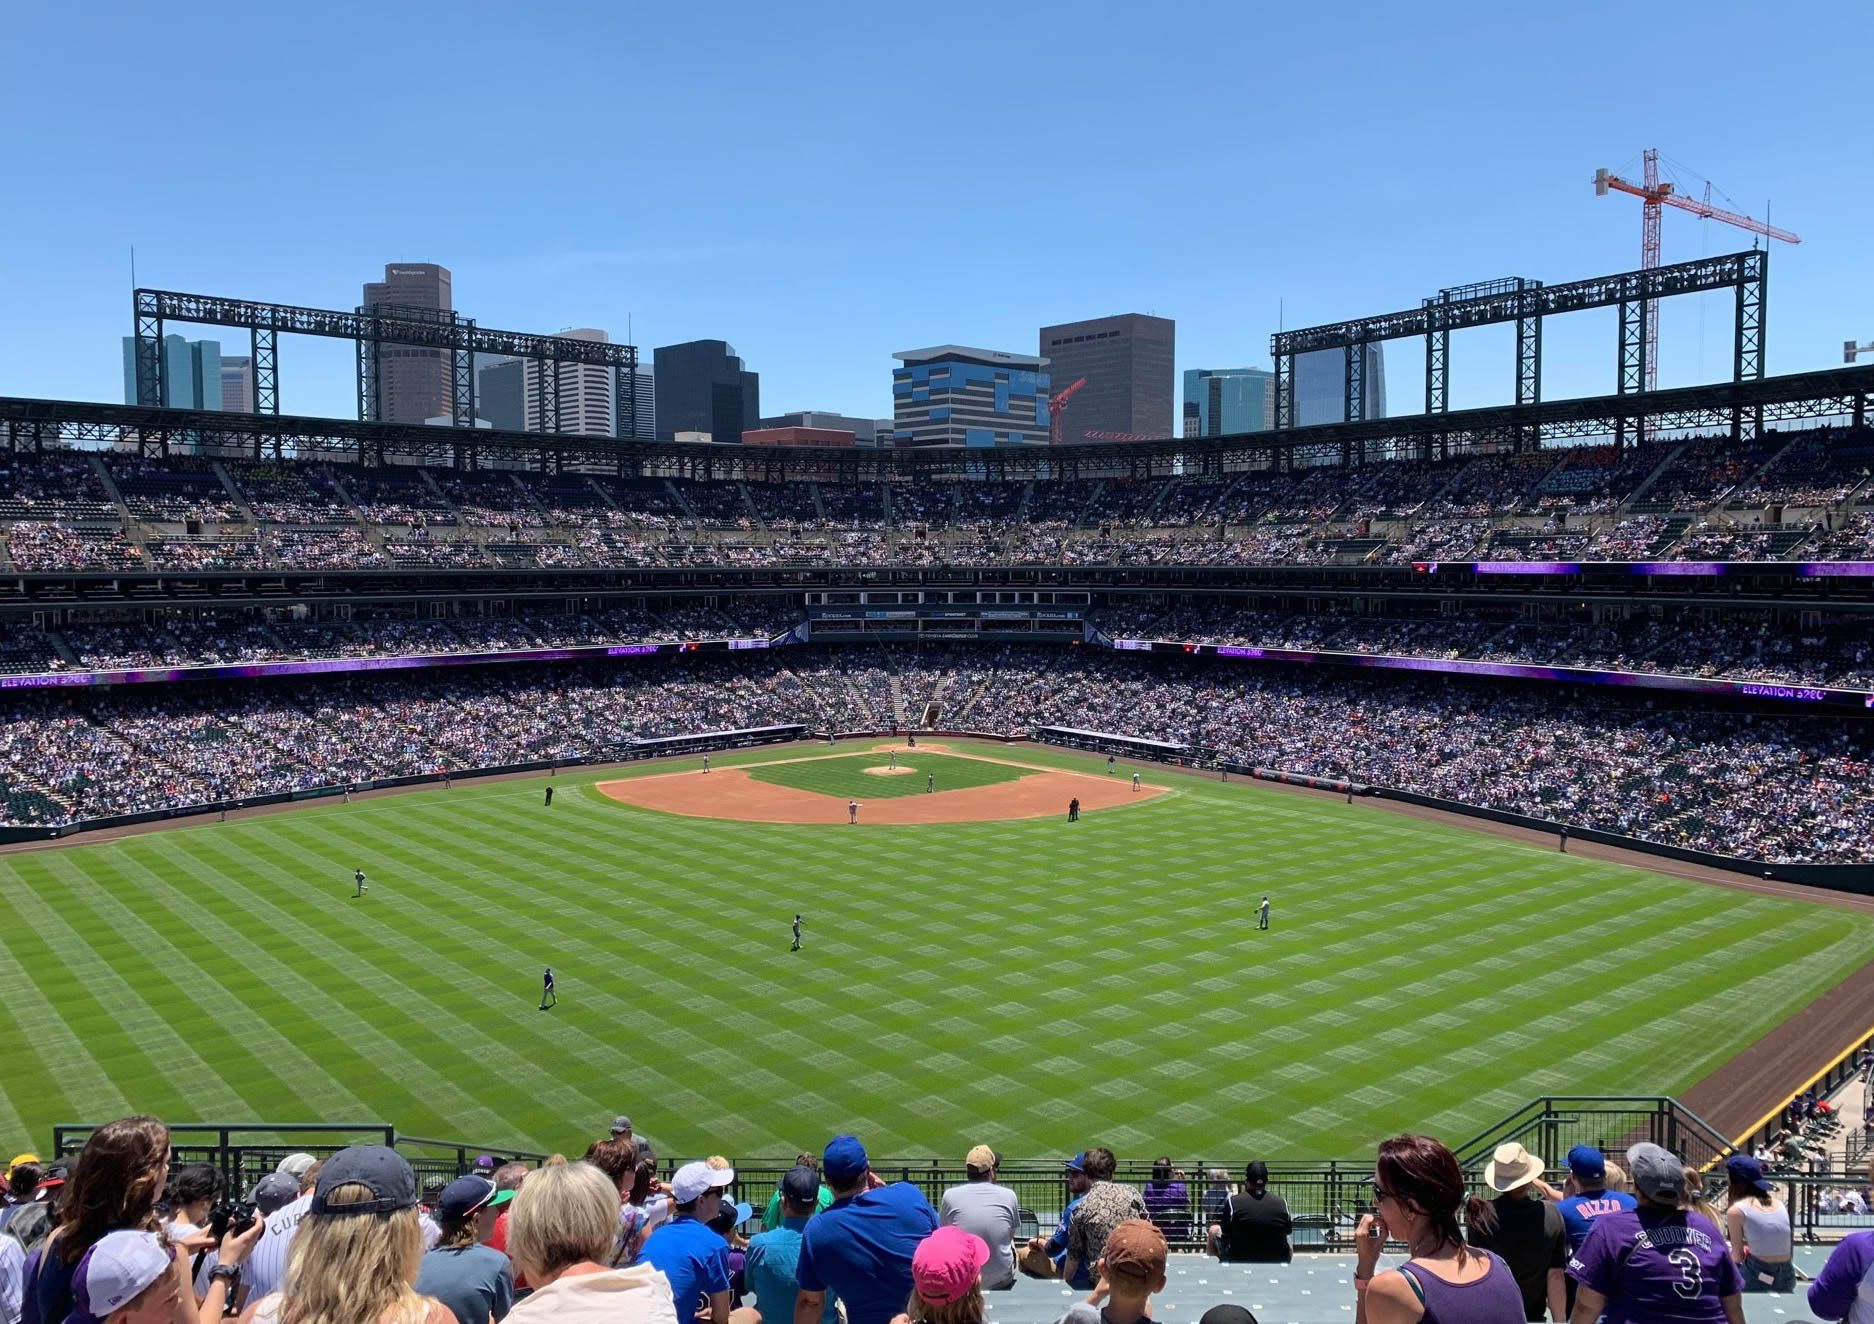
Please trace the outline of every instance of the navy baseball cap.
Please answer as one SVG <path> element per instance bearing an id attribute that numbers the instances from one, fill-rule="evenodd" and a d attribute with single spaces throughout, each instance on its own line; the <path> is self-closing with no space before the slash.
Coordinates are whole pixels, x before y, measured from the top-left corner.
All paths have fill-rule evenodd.
<path id="1" fill-rule="evenodd" d="M 466 1219 L 491 1202 L 496 1194 L 495 1184 L 487 1178 L 475 1174 L 458 1178 L 444 1188 L 437 1202 L 435 1211 L 438 1219 Z"/>
<path id="2" fill-rule="evenodd" d="M 1771 1185 L 1759 1160 L 1747 1154 L 1732 1154 L 1725 1162 L 1727 1173 L 1731 1178 L 1756 1190 L 1763 1195 L 1771 1194 Z"/>
<path id="3" fill-rule="evenodd" d="M 1079 1172 L 1084 1172 L 1086 1153 L 1082 1151 L 1063 1162 L 1064 1171 Z"/>
<path id="4" fill-rule="evenodd" d="M 798 1205 L 813 1205 L 817 1203 L 820 1184 L 819 1175 L 812 1167 L 802 1164 L 790 1168 L 782 1177 L 779 1186 L 782 1196 Z"/>
<path id="5" fill-rule="evenodd" d="M 1578 1144 L 1569 1149 L 1566 1158 L 1566 1164 L 1572 1174 L 1579 1179 L 1596 1181 L 1605 1180 L 1605 1159 L 1602 1151 L 1592 1145 Z"/>
<path id="6" fill-rule="evenodd" d="M 325 1162 L 317 1180 L 309 1210 L 313 1215 L 348 1215 L 392 1212 L 413 1206 L 418 1202 L 415 1172 L 404 1158 L 388 1147 L 377 1145 L 358 1145 L 341 1150 Z M 374 1198 L 354 1203 L 330 1205 L 327 1199 L 336 1188 L 357 1183 L 368 1188 Z"/>
<path id="7" fill-rule="evenodd" d="M 855 1137 L 849 1134 L 842 1134 L 834 1137 L 826 1146 L 822 1158 L 822 1171 L 829 1181 L 847 1181 L 863 1176 L 869 1165 L 869 1160 L 863 1144 Z"/>

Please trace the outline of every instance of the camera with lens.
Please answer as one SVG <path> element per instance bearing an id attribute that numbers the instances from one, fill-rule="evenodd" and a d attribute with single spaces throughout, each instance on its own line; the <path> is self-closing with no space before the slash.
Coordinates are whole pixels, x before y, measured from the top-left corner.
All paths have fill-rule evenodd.
<path id="1" fill-rule="evenodd" d="M 229 1234 L 241 1235 L 252 1227 L 257 1217 L 257 1208 L 254 1202 L 230 1199 L 224 1199 L 212 1208 L 209 1218 L 209 1229 L 218 1245 Z"/>

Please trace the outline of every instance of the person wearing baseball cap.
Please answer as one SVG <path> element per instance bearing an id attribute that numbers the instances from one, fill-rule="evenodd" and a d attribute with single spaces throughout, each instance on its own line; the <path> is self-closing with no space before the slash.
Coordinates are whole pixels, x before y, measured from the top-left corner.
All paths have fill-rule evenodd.
<path id="1" fill-rule="evenodd" d="M 1793 1239 L 1789 1211 L 1774 1194 L 1761 1162 L 1748 1154 L 1736 1153 L 1724 1161 L 1729 1185 L 1729 1200 L 1725 1218 L 1726 1235 L 1735 1259 L 1741 1263 L 1745 1291 L 1790 1292 L 1794 1290 Z"/>
<path id="2" fill-rule="evenodd" d="M 107 1324 L 168 1324 L 181 1297 L 181 1284 L 175 1271 L 175 1253 L 160 1234 L 139 1230 L 121 1230 L 106 1234 L 85 1253 L 74 1280 L 73 1309 L 75 1315 L 92 1317 Z"/>
<path id="3" fill-rule="evenodd" d="M 777 1184 L 777 1189 L 771 1195 L 761 1220 L 763 1232 L 783 1227 L 784 1217 L 782 1206 L 783 1192 Z M 832 1203 L 832 1193 L 824 1182 L 820 1180 L 813 1213 L 821 1212 Z M 818 1157 L 810 1153 L 802 1152 L 796 1155 L 795 1166 L 805 1166 L 812 1170 L 818 1179 Z"/>
<path id="4" fill-rule="evenodd" d="M 821 1170 L 835 1197 L 831 1207 L 807 1221 L 797 1268 L 800 1291 L 795 1314 L 802 1319 L 824 1312 L 827 1292 L 835 1291 L 846 1308 L 848 1324 L 888 1324 L 903 1308 L 912 1291 L 912 1257 L 919 1243 L 938 1227 L 937 1215 L 919 1189 L 909 1182 L 884 1183 L 872 1174 L 864 1145 L 850 1133 L 835 1136 L 823 1150 Z"/>
<path id="5" fill-rule="evenodd" d="M 440 1192 L 433 1211 L 439 1235 L 436 1246 L 423 1255 L 414 1285 L 416 1293 L 436 1298 L 451 1310 L 460 1324 L 482 1324 L 503 1319 L 514 1302 L 513 1272 L 507 1255 L 486 1246 L 500 1208 L 513 1198 L 513 1190 L 498 1190 L 493 1181 L 475 1174 L 457 1178 Z"/>
<path id="6" fill-rule="evenodd" d="M 1566 1303 L 1565 1270 L 1571 1252 L 1562 1213 L 1540 1195 L 1549 1188 L 1542 1182 L 1545 1162 L 1516 1141 L 1499 1145 L 1484 1168 L 1485 1182 L 1498 1194 L 1489 1204 L 1489 1216 L 1466 1230 L 1471 1245 L 1493 1252 L 1509 1266 L 1522 1297 L 1526 1319 L 1565 1319 L 1569 1309 Z"/>
<path id="7" fill-rule="evenodd" d="M 310 1199 L 291 1236 L 292 1254 L 280 1292 L 262 1300 L 256 1312 L 262 1319 L 289 1314 L 312 1319 L 421 1320 L 425 1324 L 455 1324 L 452 1312 L 438 1301 L 417 1295 L 412 1286 L 423 1254 L 416 1177 L 408 1162 L 393 1150 L 381 1145 L 355 1145 L 339 1151 L 319 1165 Z"/>
<path id="8" fill-rule="evenodd" d="M 1132 1324 L 1149 1320 L 1149 1297 L 1165 1289 L 1168 1249 L 1165 1237 L 1156 1225 L 1145 1219 L 1129 1219 L 1116 1224 L 1108 1236 L 1098 1271 L 1110 1294 L 1104 1308 L 1086 1302 L 1075 1304 L 1062 1318 L 1062 1324 Z"/>
<path id="9" fill-rule="evenodd" d="M 820 1192 L 825 1191 L 816 1166 L 810 1162 L 798 1162 L 782 1176 L 777 1193 L 782 1215 L 776 1227 L 760 1232 L 749 1240 L 743 1269 L 746 1286 L 763 1318 L 790 1324 L 799 1290 L 797 1267 L 805 1227 L 819 1207 Z M 822 1310 L 818 1324 L 838 1324 L 838 1303 L 829 1297 Z"/>
<path id="10" fill-rule="evenodd" d="M 1082 1151 L 1063 1161 L 1062 1170 L 1068 1196 L 1054 1232 L 1049 1238 L 1034 1237 L 1029 1240 L 1022 1259 L 1022 1271 L 1032 1276 L 1060 1277 L 1063 1271 L 1072 1216 L 1093 1183 L 1086 1171 L 1086 1152 Z M 1072 1288 L 1092 1289 L 1091 1265 L 1079 1264 L 1067 1284 Z M 1040 1271 L 1045 1264 L 1048 1271 L 1044 1274 Z"/>
<path id="11" fill-rule="evenodd" d="M 1016 1271 L 1012 1240 L 1020 1225 L 1020 1207 L 1015 1191 L 996 1182 L 997 1156 L 989 1146 L 978 1144 L 969 1151 L 965 1160 L 966 1183 L 946 1189 L 939 1203 L 939 1224 L 958 1227 L 979 1237 L 990 1249 L 990 1257 L 982 1272 L 982 1285 L 985 1290 L 1005 1290 L 1014 1287 Z"/>
<path id="12" fill-rule="evenodd" d="M 1569 1239 L 1571 1256 L 1579 1253 L 1595 1220 L 1605 1214 L 1634 1209 L 1636 1202 L 1634 1196 L 1627 1192 L 1610 1188 L 1608 1181 L 1608 1165 L 1601 1149 L 1587 1144 L 1577 1144 L 1569 1150 L 1565 1160 L 1569 1175 L 1564 1184 L 1564 1193 L 1556 1205 Z M 1565 1283 L 1565 1306 L 1571 1313 L 1578 1286 L 1574 1277 L 1568 1276 Z"/>
<path id="13" fill-rule="evenodd" d="M 981 1271 L 992 1255 L 989 1245 L 981 1238 L 957 1226 L 942 1226 L 918 1243 L 911 1258 L 913 1289 L 904 1308 L 904 1317 L 914 1324 L 981 1324 L 986 1315 L 982 1292 Z"/>
<path id="14" fill-rule="evenodd" d="M 1604 1312 L 1608 1324 L 1649 1324 L 1653 1321 L 1720 1324 L 1742 1319 L 1742 1276 L 1717 1226 L 1702 1214 L 1684 1208 L 1690 1178 L 1678 1157 L 1650 1142 L 1629 1147 L 1625 1157 L 1637 1199 L 1635 1209 L 1602 1214 L 1593 1220 L 1587 1239 L 1569 1263 L 1568 1274 L 1578 1282 L 1575 1315 L 1593 1318 Z"/>
<path id="15" fill-rule="evenodd" d="M 722 1210 L 724 1190 L 734 1184 L 734 1169 L 694 1161 L 678 1169 L 669 1183 L 674 1216 L 657 1226 L 644 1241 L 638 1261 L 662 1271 L 669 1280 L 679 1324 L 728 1324 L 731 1281 L 727 1242 L 707 1225 Z"/>

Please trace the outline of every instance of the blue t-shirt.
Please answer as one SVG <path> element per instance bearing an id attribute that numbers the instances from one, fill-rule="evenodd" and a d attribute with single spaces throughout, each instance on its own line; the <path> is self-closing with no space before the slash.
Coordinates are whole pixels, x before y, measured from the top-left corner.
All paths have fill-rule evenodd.
<path id="1" fill-rule="evenodd" d="M 637 1262 L 649 1264 L 663 1272 L 669 1280 L 679 1324 L 708 1319 L 709 1295 L 730 1290 L 727 1242 L 705 1224 L 687 1215 L 678 1215 L 654 1229 L 643 1245 Z"/>
<path id="2" fill-rule="evenodd" d="M 1057 1268 L 1061 1267 L 1066 1257 L 1068 1235 L 1072 1214 L 1084 1196 L 1076 1196 L 1064 1207 L 1056 1228 L 1046 1244 L 1047 1252 Z M 1084 1263 L 1077 1263 L 1074 1278 L 1068 1283 L 1068 1287 L 1090 1289 L 1093 1285 L 1090 1279 L 1089 1266 Z"/>
<path id="3" fill-rule="evenodd" d="M 1585 1242 L 1593 1222 L 1597 1218 L 1607 1214 L 1635 1209 L 1637 1201 L 1630 1193 L 1600 1189 L 1565 1197 L 1558 1202 L 1572 1250 L 1579 1251 Z"/>
<path id="4" fill-rule="evenodd" d="M 459 1324 L 487 1324 L 491 1316 L 497 1322 L 504 1318 L 513 1304 L 513 1274 L 508 1256 L 484 1244 L 432 1249 L 422 1257 L 414 1288 L 417 1293 L 437 1298 L 455 1314 Z"/>
<path id="5" fill-rule="evenodd" d="M 917 1244 L 937 1228 L 937 1215 L 919 1189 L 909 1182 L 898 1182 L 840 1199 L 808 1221 L 797 1266 L 798 1286 L 807 1291 L 835 1290 L 846 1305 L 848 1324 L 886 1324 L 903 1310 L 912 1290 L 911 1260 Z"/>
<path id="6" fill-rule="evenodd" d="M 744 1276 L 747 1291 L 754 1296 L 756 1306 L 765 1320 L 791 1321 L 798 1285 L 797 1269 L 807 1218 L 785 1217 L 780 1227 L 761 1233 L 750 1239 L 746 1254 Z M 837 1294 L 828 1292 L 822 1313 L 821 1324 L 838 1324 Z"/>

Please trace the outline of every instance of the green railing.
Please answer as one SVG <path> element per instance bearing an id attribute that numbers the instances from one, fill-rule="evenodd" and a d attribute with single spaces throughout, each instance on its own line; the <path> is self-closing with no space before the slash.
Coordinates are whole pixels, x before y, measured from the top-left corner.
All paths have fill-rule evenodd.
<path id="1" fill-rule="evenodd" d="M 1554 1176 L 1573 1144 L 1591 1143 L 1617 1158 L 1633 1142 L 1652 1141 L 1678 1154 L 1695 1167 L 1710 1168 L 1733 1150 L 1726 1138 L 1674 1100 L 1663 1096 L 1543 1096 L 1454 1147 L 1472 1182 L 1483 1194 L 1482 1169 L 1497 1145 L 1516 1140 L 1543 1158 Z M 1170 1190 L 1154 1214 L 1170 1242 L 1182 1248 L 1200 1247 L 1216 1209 L 1241 1178 L 1247 1159 L 1263 1158 L 1269 1168 L 1270 1188 L 1285 1198 L 1294 1218 L 1296 1250 L 1343 1248 L 1359 1215 L 1368 1208 L 1373 1159 L 1299 1160 L 1239 1154 L 1234 1156 L 1173 1156 L 1183 1197 Z M 460 1175 L 481 1154 L 538 1164 L 545 1154 L 401 1134 L 385 1122 L 342 1124 L 197 1123 L 170 1127 L 180 1159 L 216 1163 L 233 1193 L 243 1193 L 292 1151 L 324 1155 L 358 1142 L 392 1145 L 407 1157 L 421 1178 Z M 997 1179 L 1015 1191 L 1022 1214 L 1024 1235 L 1050 1233 L 1068 1199 L 1061 1158 L 1006 1158 Z M 1874 1226 L 1874 1217 L 1823 1213 L 1822 1193 L 1848 1184 L 1846 1173 L 1776 1177 L 1784 1182 L 1799 1237 L 1825 1240 L 1859 1227 Z M 881 1178 L 913 1182 L 935 1205 L 945 1190 L 966 1180 L 961 1160 L 880 1158 L 872 1165 Z M 793 1159 L 738 1156 L 733 1198 L 750 1202 L 759 1214 Z M 95 1125 L 64 1124 L 54 1128 L 53 1149 L 66 1154 L 78 1151 Z M 1152 1178 L 1149 1158 L 1120 1162 L 1115 1179 L 1144 1189 Z M 667 1174 L 683 1159 L 659 1158 Z M 569 1158 L 584 1152 L 577 1143 L 567 1146 Z"/>

